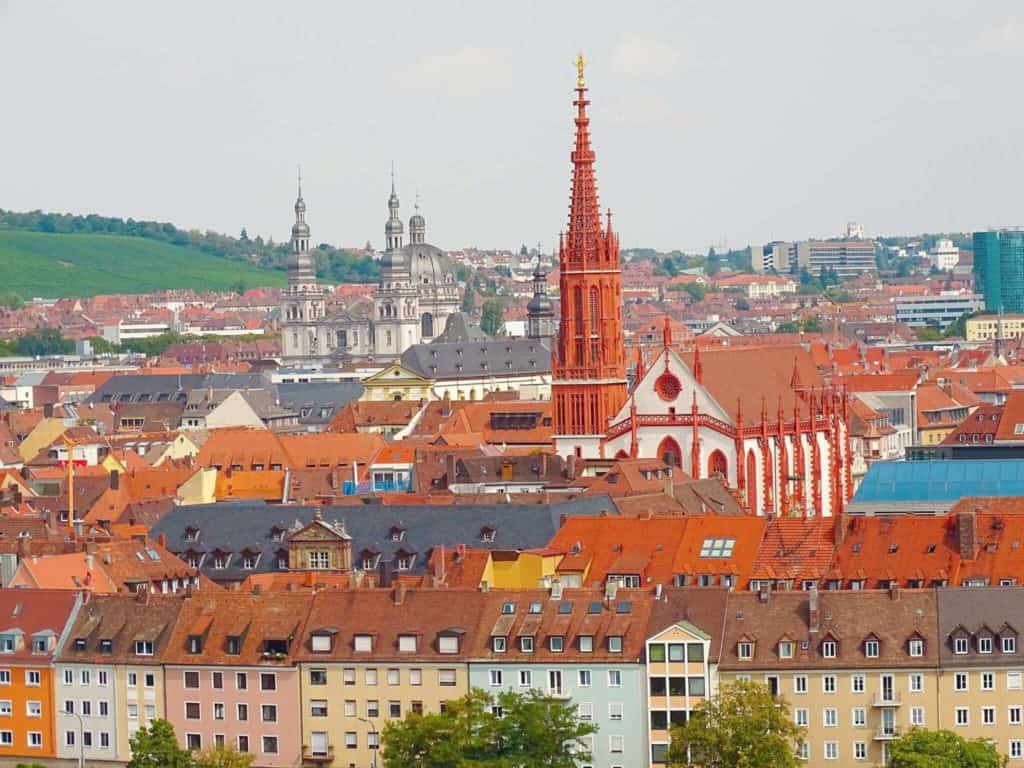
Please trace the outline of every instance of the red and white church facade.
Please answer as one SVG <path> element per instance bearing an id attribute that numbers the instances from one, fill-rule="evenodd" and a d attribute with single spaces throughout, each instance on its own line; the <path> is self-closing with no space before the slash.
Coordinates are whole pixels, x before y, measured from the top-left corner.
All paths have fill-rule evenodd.
<path id="1" fill-rule="evenodd" d="M 679 351 L 673 346 L 667 319 L 662 348 L 649 365 L 638 356 L 631 392 L 627 383 L 618 238 L 612 229 L 610 211 L 603 228 L 597 196 L 581 59 L 577 84 L 576 145 L 572 154 L 573 178 L 568 231 L 560 238 L 561 325 L 553 356 L 552 396 L 555 416 L 555 448 L 560 455 L 589 459 L 660 457 L 698 479 L 718 474 L 743 498 L 751 513 L 786 516 L 825 516 L 841 514 L 852 493 L 851 460 L 847 395 L 826 385 L 807 350 L 800 346 L 725 347 Z"/>

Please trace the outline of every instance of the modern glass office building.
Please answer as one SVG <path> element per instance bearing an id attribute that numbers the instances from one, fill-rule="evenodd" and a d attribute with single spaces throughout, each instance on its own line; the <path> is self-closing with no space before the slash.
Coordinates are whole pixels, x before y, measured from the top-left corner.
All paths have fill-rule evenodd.
<path id="1" fill-rule="evenodd" d="M 985 311 L 996 313 L 1024 313 L 1024 229 L 1004 229 L 973 233 L 975 290 L 984 295 Z"/>

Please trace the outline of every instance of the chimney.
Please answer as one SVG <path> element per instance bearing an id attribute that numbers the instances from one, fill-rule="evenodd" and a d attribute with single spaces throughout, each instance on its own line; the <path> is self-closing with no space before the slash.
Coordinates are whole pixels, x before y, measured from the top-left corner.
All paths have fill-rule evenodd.
<path id="1" fill-rule="evenodd" d="M 436 551 L 435 568 L 435 578 L 438 585 L 444 584 L 446 573 L 445 574 L 446 566 L 446 550 L 444 545 L 439 545 Z"/>
<path id="2" fill-rule="evenodd" d="M 394 586 L 393 593 L 393 601 L 394 605 L 399 606 L 403 605 L 406 592 L 406 584 L 400 580 L 397 580 Z"/>
<path id="3" fill-rule="evenodd" d="M 572 481 L 576 479 L 576 456 L 573 454 L 567 457 L 566 462 L 566 476 L 568 480 Z"/>
<path id="4" fill-rule="evenodd" d="M 457 544 L 455 550 L 454 562 L 457 564 L 462 562 L 464 560 L 466 548 L 465 544 Z"/>
<path id="5" fill-rule="evenodd" d="M 766 603 L 769 601 L 771 584 L 765 580 L 759 584 L 758 598 L 760 603 Z"/>
<path id="6" fill-rule="evenodd" d="M 118 470 L 114 469 L 109 472 L 109 486 L 111 490 L 115 491 L 119 490 L 119 486 L 120 474 Z"/>
<path id="7" fill-rule="evenodd" d="M 158 543 L 161 548 L 166 548 L 167 545 L 166 534 L 162 532 L 158 534 Z"/>
<path id="8" fill-rule="evenodd" d="M 835 516 L 834 523 L 834 545 L 838 547 L 843 542 L 845 538 L 848 520 L 848 516 L 844 513 Z"/>
<path id="9" fill-rule="evenodd" d="M 313 588 L 315 581 L 315 577 L 313 571 L 307 569 L 304 573 L 304 585 L 308 588 Z"/>
<path id="10" fill-rule="evenodd" d="M 445 484 L 449 487 L 456 483 L 457 461 L 457 457 L 451 453 L 445 454 L 446 479 L 447 483 Z"/>
<path id="11" fill-rule="evenodd" d="M 54 403 L 47 403 L 43 405 L 43 414 L 44 418 L 53 418 L 54 412 Z"/>
<path id="12" fill-rule="evenodd" d="M 959 551 L 960 556 L 962 560 L 973 560 L 977 554 L 977 524 L 975 512 L 971 511 L 963 511 L 957 514 L 957 532 Z"/>
<path id="13" fill-rule="evenodd" d="M 816 585 L 811 585 L 808 591 L 809 619 L 808 622 L 808 631 L 814 634 L 818 633 L 820 629 L 820 622 L 819 599 L 818 590 Z"/>
<path id="14" fill-rule="evenodd" d="M 382 588 L 387 588 L 391 586 L 391 564 L 382 558 L 381 559 L 378 570 L 379 576 L 379 586 Z"/>
<path id="15" fill-rule="evenodd" d="M 889 592 L 890 599 L 893 601 L 899 601 L 901 598 L 901 588 L 897 582 L 894 581 L 890 583 Z"/>

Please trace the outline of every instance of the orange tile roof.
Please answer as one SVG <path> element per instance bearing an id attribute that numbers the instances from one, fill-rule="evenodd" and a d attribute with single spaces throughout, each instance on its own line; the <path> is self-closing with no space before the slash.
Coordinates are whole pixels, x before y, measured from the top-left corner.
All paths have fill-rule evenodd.
<path id="1" fill-rule="evenodd" d="M 828 570 L 834 547 L 834 522 L 826 518 L 799 519 L 795 518 L 781 518 L 768 521 L 753 567 L 753 579 L 793 579 L 795 589 L 799 587 L 802 580 L 821 580 Z"/>

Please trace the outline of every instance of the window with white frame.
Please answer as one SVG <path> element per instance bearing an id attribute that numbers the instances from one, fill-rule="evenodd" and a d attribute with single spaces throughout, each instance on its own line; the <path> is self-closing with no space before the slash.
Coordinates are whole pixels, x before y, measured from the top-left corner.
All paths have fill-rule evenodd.
<path id="1" fill-rule="evenodd" d="M 958 692 L 963 692 L 969 690 L 969 675 L 965 672 L 958 672 L 954 674 L 954 690 Z"/>
<path id="2" fill-rule="evenodd" d="M 1020 705 L 1012 705 L 1008 707 L 1008 723 L 1011 725 L 1020 725 L 1024 724 L 1024 708 Z"/>
<path id="3" fill-rule="evenodd" d="M 836 675 L 828 674 L 822 676 L 822 687 L 823 693 L 831 694 L 836 692 Z"/>
<path id="4" fill-rule="evenodd" d="M 794 721 L 797 726 L 805 728 L 809 726 L 809 710 L 806 708 L 796 708 L 794 711 Z"/>
<path id="5" fill-rule="evenodd" d="M 825 727 L 836 727 L 838 724 L 838 711 L 834 708 L 824 708 L 823 713 L 823 723 Z"/>
<path id="6" fill-rule="evenodd" d="M 996 708 L 992 706 L 986 706 L 981 709 L 982 717 L 982 724 L 986 726 L 992 726 L 996 724 Z"/>
<path id="7" fill-rule="evenodd" d="M 794 675 L 794 692 L 797 694 L 806 694 L 808 690 L 808 679 L 806 675 Z"/>
<path id="8" fill-rule="evenodd" d="M 827 741 L 824 745 L 824 756 L 826 760 L 837 760 L 839 752 L 838 742 L 834 741 Z"/>
<path id="9" fill-rule="evenodd" d="M 969 643 L 967 638 L 963 637 L 958 637 L 954 639 L 954 653 L 957 655 L 966 655 L 969 651 Z"/>
<path id="10" fill-rule="evenodd" d="M 920 706 L 916 706 L 910 708 L 910 722 L 913 727 L 924 727 L 925 723 L 925 719 L 924 708 Z"/>
<path id="11" fill-rule="evenodd" d="M 923 656 L 924 648 L 924 641 L 919 638 L 913 638 L 908 643 L 908 652 L 911 657 L 919 657 Z"/>
<path id="12" fill-rule="evenodd" d="M 582 721 L 587 722 L 591 722 L 593 719 L 593 704 L 590 702 L 582 702 L 577 705 L 577 718 Z"/>
<path id="13" fill-rule="evenodd" d="M 612 754 L 622 754 L 624 751 L 624 735 L 609 735 L 609 752 Z"/>
<path id="14" fill-rule="evenodd" d="M 919 692 L 923 691 L 923 675 L 920 673 L 910 673 L 908 682 L 909 684 L 909 690 L 912 692 Z"/>
<path id="15" fill-rule="evenodd" d="M 609 702 L 608 709 L 608 716 L 610 721 L 622 721 L 624 714 L 624 706 L 622 702 Z"/>
<path id="16" fill-rule="evenodd" d="M 590 669 L 580 669 L 578 672 L 578 683 L 579 687 L 590 687 L 592 677 Z"/>
<path id="17" fill-rule="evenodd" d="M 532 686 L 532 670 L 519 670 L 519 675 L 518 675 L 520 687 L 528 688 Z"/>
<path id="18" fill-rule="evenodd" d="M 957 707 L 955 710 L 955 724 L 958 726 L 969 726 L 969 708 L 965 707 Z"/>
<path id="19" fill-rule="evenodd" d="M 1008 754 L 1011 759 L 1019 759 L 1024 758 L 1024 740 L 1018 739 L 1010 739 L 1008 747 Z"/>
<path id="20" fill-rule="evenodd" d="M 503 673 L 501 669 L 491 669 L 489 672 L 489 684 L 493 687 L 500 687 L 503 683 Z"/>
<path id="21" fill-rule="evenodd" d="M 863 707 L 854 707 L 852 710 L 852 725 L 856 728 L 862 728 L 866 727 L 866 709 Z"/>
<path id="22" fill-rule="evenodd" d="M 1001 651 L 1005 654 L 1011 654 L 1016 652 L 1016 637 L 1012 636 L 1003 636 L 1001 639 Z"/>
<path id="23" fill-rule="evenodd" d="M 994 684 L 995 676 L 993 672 L 981 672 L 981 689 L 984 691 L 991 691 L 995 689 L 995 682 Z"/>
<path id="24" fill-rule="evenodd" d="M 982 654 L 991 654 L 993 650 L 993 639 L 989 636 L 984 636 L 977 639 L 978 652 Z"/>
<path id="25" fill-rule="evenodd" d="M 854 742 L 854 759 L 860 761 L 867 760 L 867 743 L 862 741 Z"/>
<path id="26" fill-rule="evenodd" d="M 877 658 L 879 654 L 879 643 L 877 639 L 867 639 L 864 644 L 864 653 L 867 658 Z"/>
<path id="27" fill-rule="evenodd" d="M 863 693 L 865 690 L 865 675 L 859 673 L 851 675 L 851 691 L 855 693 Z"/>

